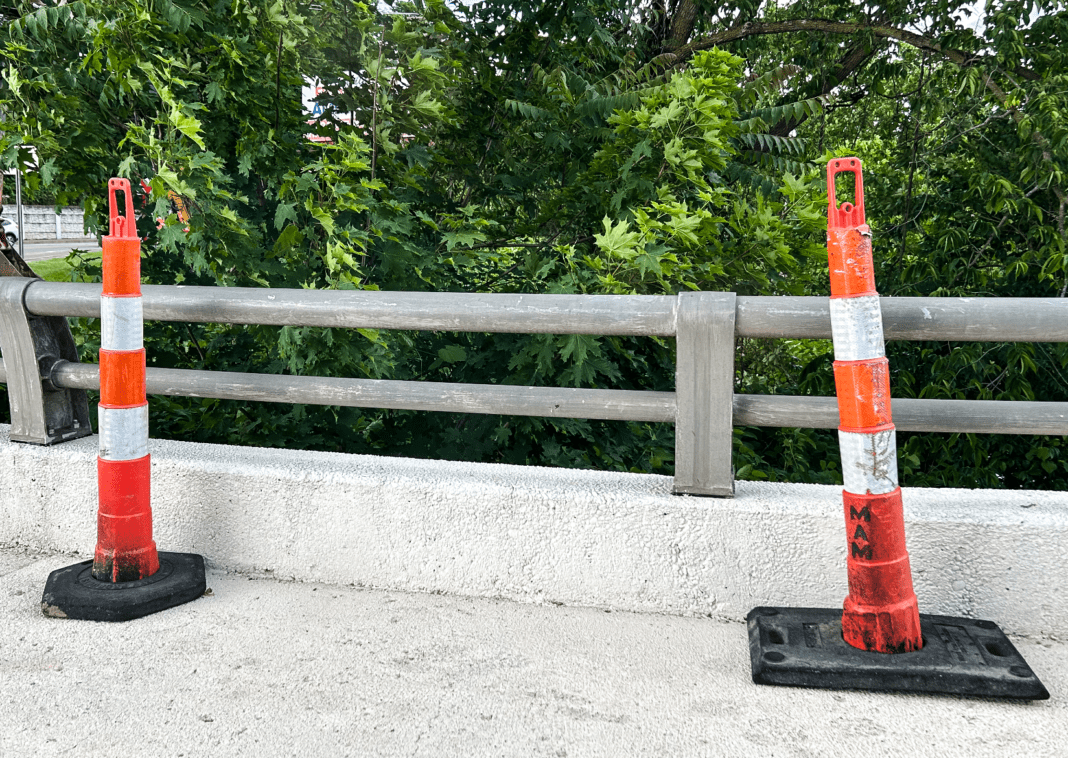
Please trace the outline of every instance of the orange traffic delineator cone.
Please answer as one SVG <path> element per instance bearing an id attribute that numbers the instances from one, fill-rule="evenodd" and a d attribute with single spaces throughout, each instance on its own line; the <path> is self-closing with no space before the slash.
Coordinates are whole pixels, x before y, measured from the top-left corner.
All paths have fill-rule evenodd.
<path id="1" fill-rule="evenodd" d="M 1049 694 L 999 627 L 991 621 L 919 614 L 906 548 L 901 489 L 898 483 L 895 428 L 892 421 L 888 362 L 885 356 L 880 301 L 875 287 L 870 228 L 866 225 L 861 160 L 841 157 L 828 162 L 828 251 L 831 287 L 830 309 L 835 358 L 834 369 L 840 416 L 839 435 L 844 482 L 843 501 L 846 522 L 848 594 L 841 609 L 756 607 L 747 617 L 754 683 L 836 689 L 862 689 L 945 693 L 1025 699 L 1047 699 Z M 835 194 L 835 177 L 844 171 L 855 175 L 855 202 L 838 205 Z"/>
<path id="2" fill-rule="evenodd" d="M 48 578 L 42 602 L 43 612 L 49 616 L 107 621 L 130 620 L 193 600 L 205 592 L 204 558 L 196 554 L 158 553 L 152 535 L 145 350 L 143 344 L 143 315 L 140 282 L 140 240 L 137 236 L 130 183 L 124 179 L 111 179 L 109 183 L 110 234 L 103 238 L 103 285 L 101 301 L 101 325 L 98 484 L 99 488 L 98 539 L 94 559 L 56 570 Z M 116 191 L 125 193 L 125 217 L 118 214 Z"/>
<path id="3" fill-rule="evenodd" d="M 850 592 L 845 601 L 842 621 L 844 641 L 856 648 L 886 653 L 909 652 L 923 648 L 916 595 L 914 594 L 905 539 L 901 493 L 897 478 L 896 436 L 891 411 L 888 361 L 885 353 L 879 297 L 875 287 L 870 228 L 866 225 L 860 160 L 854 158 L 834 161 L 828 166 L 828 252 L 831 292 L 830 307 L 835 360 L 834 370 L 840 417 L 839 436 L 844 484 L 843 494 L 849 551 L 846 556 Z M 855 174 L 855 202 L 837 206 L 834 189 L 835 174 L 845 171 Z"/>

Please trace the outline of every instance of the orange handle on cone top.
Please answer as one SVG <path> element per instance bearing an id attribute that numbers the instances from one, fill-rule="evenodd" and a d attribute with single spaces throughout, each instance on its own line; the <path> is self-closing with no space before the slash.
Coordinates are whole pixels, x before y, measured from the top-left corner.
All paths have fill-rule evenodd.
<path id="1" fill-rule="evenodd" d="M 861 159 L 853 157 L 829 160 L 827 170 L 828 198 L 829 202 L 828 213 L 828 229 L 845 229 L 865 225 L 864 197 Z M 836 199 L 835 184 L 835 178 L 837 174 L 846 172 L 853 173 L 855 180 L 855 203 L 846 202 L 839 206 Z"/>
<path id="2" fill-rule="evenodd" d="M 110 297 L 131 297 L 140 296 L 140 240 L 137 234 L 131 187 L 129 179 L 111 178 L 108 182 L 109 212 L 109 235 L 102 239 L 103 257 L 103 295 Z M 118 212 L 119 208 L 116 195 L 119 190 L 125 194 L 125 216 L 120 216 Z"/>
<path id="3" fill-rule="evenodd" d="M 113 238 L 137 239 L 136 226 L 130 180 L 119 178 L 110 178 L 108 184 L 109 206 L 109 236 Z M 126 203 L 125 216 L 118 216 L 116 192 L 121 190 L 125 196 Z"/>
<path id="4" fill-rule="evenodd" d="M 871 246 L 871 232 L 865 220 L 862 162 L 859 158 L 847 157 L 829 161 L 827 169 L 828 197 L 828 228 L 827 232 L 831 291 L 831 298 L 876 294 Z M 855 182 L 855 203 L 846 202 L 839 206 L 836 199 L 835 180 L 838 173 L 853 173 Z"/>

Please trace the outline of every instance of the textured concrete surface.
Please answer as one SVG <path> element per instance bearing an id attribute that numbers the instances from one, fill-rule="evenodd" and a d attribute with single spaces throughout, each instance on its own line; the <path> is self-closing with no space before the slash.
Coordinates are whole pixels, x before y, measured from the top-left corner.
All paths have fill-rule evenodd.
<path id="1" fill-rule="evenodd" d="M 0 549 L 0 578 L 4 575 L 18 570 L 34 562 L 38 559 L 38 554 L 24 547 L 5 546 Z"/>
<path id="2" fill-rule="evenodd" d="M 1013 639 L 1054 697 L 1032 704 L 938 696 L 764 688 L 751 684 L 745 628 L 741 623 L 360 589 L 209 572 L 210 597 L 130 623 L 104 624 L 44 618 L 38 604 L 47 573 L 76 560 L 72 555 L 30 556 L 0 549 L 3 560 L 27 564 L 0 577 L 0 755 L 9 758 L 48 756 L 570 756 L 941 756 L 1054 758 L 1063 755 L 1068 732 L 1068 646 L 1048 639 Z"/>
<path id="3" fill-rule="evenodd" d="M 839 487 L 738 482 L 736 499 L 673 497 L 669 477 L 248 448 L 152 440 L 155 537 L 161 550 L 201 552 L 215 568 L 271 573 L 276 577 L 397 590 L 430 592 L 740 620 L 756 605 L 838 606 L 846 594 L 844 521 Z M 1068 577 L 1068 493 L 907 489 L 904 496 L 908 543 L 921 612 L 992 619 L 1012 633 L 1068 635 L 1068 595 L 1051 577 Z M 0 542 L 91 555 L 96 540 L 96 437 L 47 448 L 8 443 L 6 427 L 0 427 Z"/>

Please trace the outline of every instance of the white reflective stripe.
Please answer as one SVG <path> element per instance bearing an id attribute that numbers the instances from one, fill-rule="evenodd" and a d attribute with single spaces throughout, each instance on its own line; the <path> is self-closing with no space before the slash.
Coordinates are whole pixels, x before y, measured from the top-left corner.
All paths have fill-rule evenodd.
<path id="1" fill-rule="evenodd" d="M 139 350 L 143 348 L 143 310 L 141 297 L 130 297 L 124 298 L 103 296 L 101 300 L 101 348 L 108 350 Z"/>
<path id="2" fill-rule="evenodd" d="M 852 298 L 830 298 L 830 309 L 835 360 L 850 361 L 884 357 L 885 351 L 879 295 L 868 295 Z"/>
<path id="3" fill-rule="evenodd" d="M 893 491 L 898 485 L 898 478 L 896 448 L 896 432 L 892 429 L 874 433 L 838 432 L 840 445 L 844 485 L 846 491 L 855 494 L 883 494 Z"/>
<path id="4" fill-rule="evenodd" d="M 107 460 L 133 460 L 141 458 L 148 454 L 148 404 L 132 408 L 114 408 L 98 407 L 99 431 L 99 456 Z"/>

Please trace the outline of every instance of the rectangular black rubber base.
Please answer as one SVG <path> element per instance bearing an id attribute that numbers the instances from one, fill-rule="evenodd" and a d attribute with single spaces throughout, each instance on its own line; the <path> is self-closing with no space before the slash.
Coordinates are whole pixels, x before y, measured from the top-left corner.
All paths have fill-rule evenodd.
<path id="1" fill-rule="evenodd" d="M 930 693 L 1031 700 L 1049 699 L 1049 693 L 999 627 L 992 621 L 920 614 L 924 646 L 917 652 L 894 654 L 861 651 L 847 644 L 842 637 L 841 609 L 785 608 L 757 607 L 747 615 L 753 682 L 761 684 L 828 689 L 852 689 Z"/>

